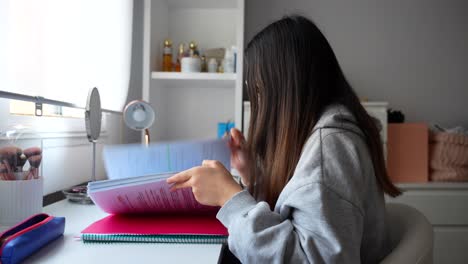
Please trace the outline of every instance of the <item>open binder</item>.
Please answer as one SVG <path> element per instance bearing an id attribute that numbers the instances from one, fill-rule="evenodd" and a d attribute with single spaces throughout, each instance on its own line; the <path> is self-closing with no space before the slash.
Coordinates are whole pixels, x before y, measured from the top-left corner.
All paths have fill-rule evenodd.
<path id="1" fill-rule="evenodd" d="M 216 219 L 216 213 L 220 208 L 198 204 L 190 189 L 179 189 L 175 191 L 170 191 L 170 185 L 166 183 L 166 179 L 175 174 L 163 171 L 170 167 L 182 170 L 201 164 L 200 159 L 215 159 L 224 161 L 229 169 L 230 152 L 225 142 L 220 140 L 193 142 L 186 144 L 179 142 L 173 143 L 169 146 L 164 144 L 154 145 L 147 148 L 143 146 L 140 152 L 136 145 L 113 147 L 107 151 L 105 156 L 106 170 L 112 173 L 107 167 L 122 168 L 116 175 L 109 175 L 111 180 L 92 182 L 88 183 L 88 193 L 95 204 L 110 215 L 92 224 L 82 231 L 81 238 L 84 242 L 148 242 L 171 243 L 227 243 L 228 230 Z M 145 167 L 145 171 L 150 171 L 156 174 L 137 176 L 135 164 L 123 161 L 123 157 L 132 157 L 136 154 L 140 155 L 139 168 Z M 122 171 L 126 171 L 130 174 L 128 178 L 122 178 Z M 189 157 L 189 161 L 174 159 L 177 157 Z M 197 158 L 196 152 L 204 155 Z M 170 160 L 171 166 L 166 165 Z M 153 161 L 156 158 L 159 164 Z M 148 164 L 141 163 L 146 160 Z M 159 148 L 164 148 L 164 153 Z"/>

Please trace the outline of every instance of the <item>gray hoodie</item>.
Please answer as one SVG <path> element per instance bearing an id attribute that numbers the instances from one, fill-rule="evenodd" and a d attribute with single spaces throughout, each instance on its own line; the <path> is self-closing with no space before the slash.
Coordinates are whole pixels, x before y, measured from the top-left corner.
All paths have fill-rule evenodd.
<path id="1" fill-rule="evenodd" d="M 218 212 L 217 217 L 229 230 L 228 244 L 231 251 L 244 263 L 375 263 L 382 259 L 388 252 L 385 216 L 385 205 L 382 191 L 378 188 L 370 155 L 361 130 L 353 123 L 355 119 L 346 108 L 339 106 L 330 106 L 322 115 L 313 132 L 304 145 L 301 156 L 292 178 L 283 189 L 272 212 L 267 203 L 256 201 L 247 190 L 235 194 Z"/>

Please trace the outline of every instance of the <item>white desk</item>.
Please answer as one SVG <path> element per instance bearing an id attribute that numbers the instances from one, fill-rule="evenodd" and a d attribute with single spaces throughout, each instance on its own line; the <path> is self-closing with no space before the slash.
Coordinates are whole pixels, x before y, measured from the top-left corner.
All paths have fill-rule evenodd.
<path id="1" fill-rule="evenodd" d="M 66 200 L 64 200 L 45 207 L 43 212 L 55 216 L 64 216 L 66 220 L 64 236 L 52 242 L 48 245 L 28 258 L 24 263 L 122 263 L 217 263 L 221 252 L 222 245 L 216 244 L 211 245 L 203 244 L 168 244 L 146 243 L 125 243 L 103 244 L 85 244 L 77 239 L 81 231 L 91 223 L 108 215 L 93 205 L 82 205 L 70 203 Z"/>

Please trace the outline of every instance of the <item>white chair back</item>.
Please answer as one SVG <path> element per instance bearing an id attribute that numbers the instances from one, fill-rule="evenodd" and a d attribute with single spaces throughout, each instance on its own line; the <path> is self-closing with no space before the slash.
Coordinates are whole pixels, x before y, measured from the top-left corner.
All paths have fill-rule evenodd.
<path id="1" fill-rule="evenodd" d="M 433 229 L 431 224 L 423 214 L 414 208 L 403 204 L 391 203 L 386 204 L 387 212 L 387 224 L 389 228 L 390 241 L 393 249 L 391 253 L 383 259 L 381 263 L 386 264 L 433 264 Z"/>

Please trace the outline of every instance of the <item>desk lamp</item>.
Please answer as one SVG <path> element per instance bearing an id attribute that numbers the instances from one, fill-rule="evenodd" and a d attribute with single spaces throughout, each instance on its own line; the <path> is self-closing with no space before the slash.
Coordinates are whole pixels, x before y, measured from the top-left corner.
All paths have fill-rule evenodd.
<path id="1" fill-rule="evenodd" d="M 155 118 L 155 113 L 153 109 L 150 104 L 144 101 L 140 100 L 134 100 L 126 105 L 124 109 L 123 116 L 125 124 L 130 128 L 134 130 L 141 131 L 145 131 L 145 136 L 144 143 L 146 146 L 150 143 L 150 139 L 149 128 L 153 123 Z"/>

